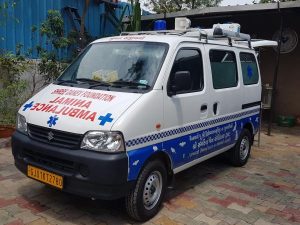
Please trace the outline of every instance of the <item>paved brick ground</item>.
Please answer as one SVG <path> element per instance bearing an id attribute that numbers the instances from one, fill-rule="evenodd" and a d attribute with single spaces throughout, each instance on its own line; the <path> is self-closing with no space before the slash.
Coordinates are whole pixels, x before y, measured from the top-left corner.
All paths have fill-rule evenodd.
<path id="1" fill-rule="evenodd" d="M 164 206 L 158 215 L 146 224 L 166 225 L 175 224 L 205 224 L 218 225 L 235 224 L 239 225 L 250 224 L 260 225 L 277 224 L 300 224 L 300 127 L 291 129 L 287 128 L 275 128 L 273 137 L 262 135 L 262 143 L 260 148 L 254 146 L 252 156 L 246 166 L 242 168 L 234 168 L 218 159 L 213 159 L 192 168 L 176 176 L 176 188 L 169 192 Z M 19 225 L 27 224 L 32 225 L 61 224 L 130 224 L 135 223 L 128 218 L 124 209 L 124 204 L 121 200 L 115 201 L 93 201 L 59 192 L 35 181 L 30 180 L 15 169 L 10 149 L 6 144 L 7 140 L 0 139 L 0 224 Z"/>

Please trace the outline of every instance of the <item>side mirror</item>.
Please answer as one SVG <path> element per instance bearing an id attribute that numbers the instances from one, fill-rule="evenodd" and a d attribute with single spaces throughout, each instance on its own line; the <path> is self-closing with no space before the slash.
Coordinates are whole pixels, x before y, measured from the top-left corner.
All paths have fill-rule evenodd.
<path id="1" fill-rule="evenodd" d="M 176 95 L 177 92 L 186 91 L 190 90 L 191 88 L 191 76 L 189 71 L 179 71 L 175 73 L 174 76 L 169 85 L 168 92 L 168 94 L 169 96 Z"/>

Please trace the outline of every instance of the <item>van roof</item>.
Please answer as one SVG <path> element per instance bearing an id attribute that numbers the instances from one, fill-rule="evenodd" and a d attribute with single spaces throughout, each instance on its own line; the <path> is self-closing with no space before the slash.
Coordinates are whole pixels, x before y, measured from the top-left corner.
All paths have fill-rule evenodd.
<path id="1" fill-rule="evenodd" d="M 93 43 L 108 42 L 136 41 L 155 42 L 166 43 L 172 46 L 176 45 L 182 42 L 196 42 L 206 44 L 212 44 L 225 46 L 229 46 L 248 49 L 252 49 L 252 50 L 256 47 L 263 47 L 264 45 L 269 46 L 277 46 L 277 42 L 273 41 L 259 40 L 253 40 L 249 41 L 243 40 L 237 38 L 219 37 L 210 37 L 200 36 L 200 32 L 181 33 L 174 31 L 158 32 L 160 33 L 154 32 L 146 32 L 140 31 L 142 32 L 137 32 L 123 33 L 119 36 L 115 36 L 103 38 L 94 41 Z"/>
<path id="2" fill-rule="evenodd" d="M 177 43 L 186 42 L 197 42 L 205 44 L 215 44 L 220 45 L 229 46 L 228 41 L 228 39 L 212 40 L 204 41 L 206 40 L 200 40 L 197 38 L 193 37 L 179 36 L 172 35 L 166 34 L 168 35 L 134 35 L 118 36 L 108 37 L 96 40 L 92 43 L 109 42 L 135 41 L 156 42 L 162 43 L 166 43 L 170 45 L 179 44 Z M 235 42 L 231 44 L 235 47 L 248 48 L 249 50 L 249 47 L 243 43 L 235 43 Z"/>

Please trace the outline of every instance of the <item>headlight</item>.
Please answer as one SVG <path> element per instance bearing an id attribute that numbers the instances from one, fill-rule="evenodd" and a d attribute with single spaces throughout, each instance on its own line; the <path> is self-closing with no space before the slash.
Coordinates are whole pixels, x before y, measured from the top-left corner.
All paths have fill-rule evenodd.
<path id="1" fill-rule="evenodd" d="M 94 131 L 88 131 L 90 132 L 86 133 L 83 139 L 81 144 L 81 148 L 84 149 L 102 152 L 107 152 L 111 153 L 125 151 L 123 137 L 121 133 L 119 132 L 114 132 Z"/>
<path id="2" fill-rule="evenodd" d="M 17 116 L 17 130 L 23 133 L 27 134 L 27 124 L 26 120 L 24 116 L 18 113 Z"/>

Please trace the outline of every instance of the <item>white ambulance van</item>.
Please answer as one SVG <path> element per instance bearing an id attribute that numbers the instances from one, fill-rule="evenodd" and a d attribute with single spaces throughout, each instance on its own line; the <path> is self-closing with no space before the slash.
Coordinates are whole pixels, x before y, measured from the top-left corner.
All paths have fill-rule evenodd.
<path id="1" fill-rule="evenodd" d="M 114 199 L 125 197 L 126 207 L 129 215 L 138 221 L 145 221 L 152 217 L 159 211 L 166 189 L 175 174 L 203 161 L 227 151 L 231 163 L 236 166 L 244 166 L 249 158 L 252 143 L 260 122 L 261 82 L 256 52 L 252 46 L 259 46 L 259 42 L 253 42 L 248 35 L 222 29 L 222 25 L 218 25 L 211 29 L 206 30 L 194 29 L 147 32 L 125 33 L 120 36 L 99 39 L 90 44 L 83 52 L 62 74 L 58 79 L 31 98 L 20 109 L 17 116 L 17 130 L 12 137 L 12 148 L 16 167 L 29 177 L 63 191 L 95 199 Z M 263 42 L 272 45 L 277 43 Z"/>

